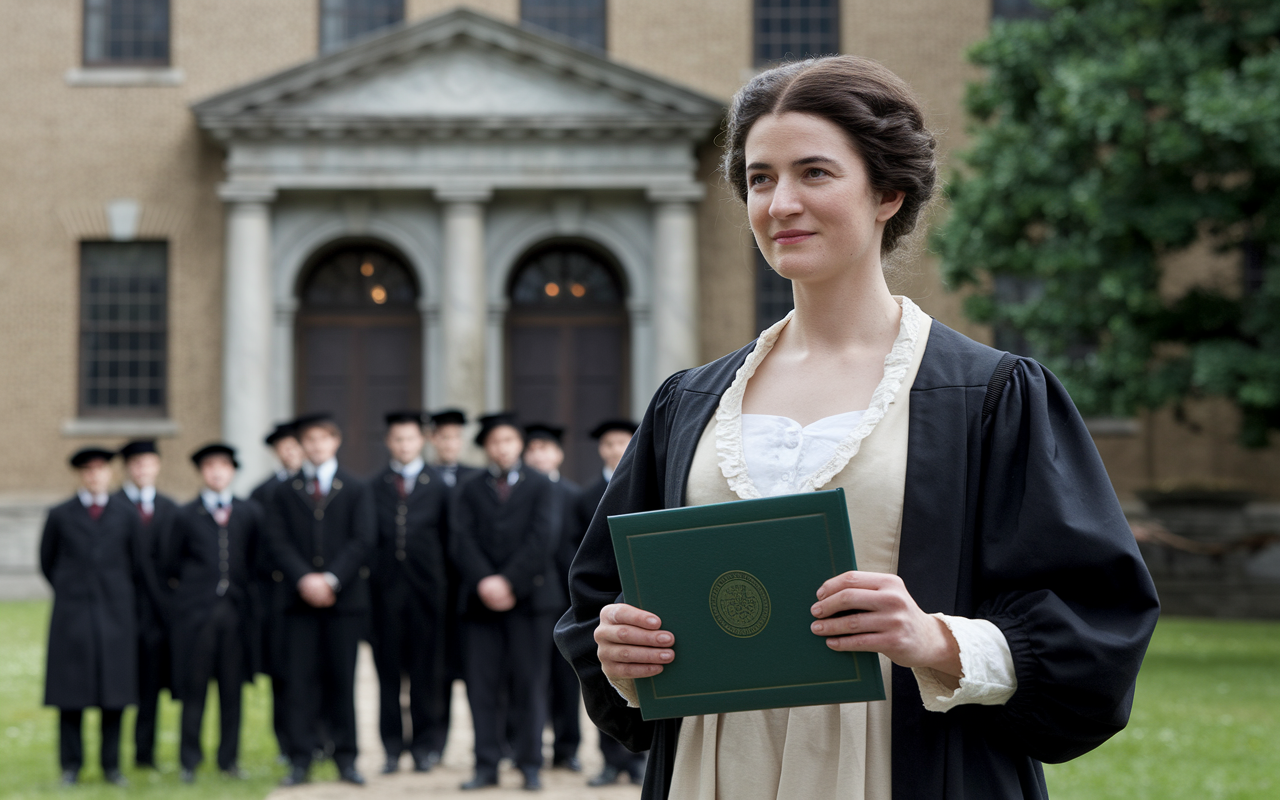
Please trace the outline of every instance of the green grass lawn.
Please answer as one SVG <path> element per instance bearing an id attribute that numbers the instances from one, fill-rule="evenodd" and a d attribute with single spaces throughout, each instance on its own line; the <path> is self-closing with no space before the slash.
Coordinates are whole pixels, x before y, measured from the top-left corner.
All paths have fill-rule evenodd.
<path id="1" fill-rule="evenodd" d="M 1280 793 L 1280 623 L 1166 619 L 1160 623 L 1142 672 L 1129 728 L 1095 751 L 1070 763 L 1045 767 L 1053 800 L 1212 800 L 1274 800 Z M 42 707 L 44 651 L 49 605 L 43 602 L 0 602 L 0 635 L 4 656 L 0 660 L 0 798 L 68 797 L 58 786 L 56 711 Z M 240 783 L 222 780 L 211 761 L 216 743 L 217 703 L 210 698 L 204 734 L 206 761 L 194 786 L 180 784 L 176 762 L 178 706 L 162 698 L 157 772 L 132 770 L 132 711 L 126 713 L 122 761 L 133 788 L 126 792 L 102 784 L 97 761 L 96 713 L 86 721 L 86 766 L 76 798 L 261 798 L 268 793 L 284 770 L 275 764 L 277 751 L 270 729 L 270 688 L 263 680 L 245 690 L 241 764 L 252 777 Z M 332 779 L 333 765 L 328 764 L 313 777 Z"/>

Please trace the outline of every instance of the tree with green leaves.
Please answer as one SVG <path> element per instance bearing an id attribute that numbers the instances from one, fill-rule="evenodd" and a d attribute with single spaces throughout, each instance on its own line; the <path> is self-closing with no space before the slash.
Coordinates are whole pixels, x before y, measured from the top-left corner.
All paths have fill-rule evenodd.
<path id="1" fill-rule="evenodd" d="M 1040 0 L 1046 13 L 1038 18 L 994 22 L 990 37 L 971 50 L 971 59 L 986 70 L 985 79 L 969 87 L 965 106 L 974 119 L 971 144 L 949 186 L 950 214 L 933 238 L 949 286 L 973 286 L 966 313 L 1016 336 L 1061 377 L 1084 414 L 1125 416 L 1202 397 L 1227 397 L 1241 410 L 1241 442 L 1262 447 L 1280 423 L 1280 4 L 1276 0 Z M 1161 281 L 1167 257 L 1205 242 L 1239 262 L 1240 279 L 1227 285 L 1202 285 L 1175 297 Z"/>

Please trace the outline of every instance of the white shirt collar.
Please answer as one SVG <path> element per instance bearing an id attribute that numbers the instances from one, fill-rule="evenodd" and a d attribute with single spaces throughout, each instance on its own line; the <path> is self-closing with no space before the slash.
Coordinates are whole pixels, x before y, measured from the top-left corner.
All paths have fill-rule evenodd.
<path id="1" fill-rule="evenodd" d="M 607 467 L 606 467 L 602 468 L 602 474 L 606 482 L 610 482 L 615 470 Z"/>
<path id="2" fill-rule="evenodd" d="M 304 462 L 303 471 L 309 479 L 314 479 L 318 481 L 320 485 L 322 493 L 327 494 L 331 488 L 332 482 L 338 466 L 336 458 L 332 458 L 327 461 L 319 465 L 313 465 L 308 462 Z"/>
<path id="3" fill-rule="evenodd" d="M 291 473 L 284 467 L 282 466 L 276 470 L 275 475 L 277 479 L 281 482 L 285 482 L 289 477 Z"/>
<path id="4" fill-rule="evenodd" d="M 215 492 L 208 488 L 203 488 L 200 493 L 201 499 L 206 509 L 211 513 L 218 509 L 221 506 L 230 507 L 233 499 L 232 491 L 228 490 L 221 493 Z"/>
<path id="5" fill-rule="evenodd" d="M 514 466 L 507 473 L 506 480 L 509 485 L 514 485 L 519 479 L 521 467 L 523 466 L 521 460 L 517 460 Z M 502 469 L 496 464 L 490 463 L 489 468 L 489 473 L 496 478 L 502 475 Z"/>
<path id="6" fill-rule="evenodd" d="M 390 460 L 390 465 L 393 471 L 399 474 L 409 481 L 416 480 L 417 476 L 421 473 L 425 465 L 424 460 L 420 457 L 406 464 L 402 464 L 394 459 Z"/>
<path id="7" fill-rule="evenodd" d="M 121 487 L 130 500 L 135 505 L 141 503 L 143 507 L 149 509 L 154 506 L 154 502 L 156 495 L 156 488 L 153 486 L 143 487 L 139 487 L 127 480 Z"/>
<path id="8" fill-rule="evenodd" d="M 87 508 L 94 505 L 105 506 L 110 496 L 106 493 L 94 495 L 84 488 L 80 488 L 77 493 L 79 499 L 83 506 Z"/>

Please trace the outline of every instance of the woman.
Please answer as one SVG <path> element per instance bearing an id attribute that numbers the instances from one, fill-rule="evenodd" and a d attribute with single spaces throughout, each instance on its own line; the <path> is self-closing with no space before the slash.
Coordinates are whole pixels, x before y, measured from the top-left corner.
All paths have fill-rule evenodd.
<path id="1" fill-rule="evenodd" d="M 594 518 L 570 574 L 573 606 L 557 627 L 557 642 L 580 676 L 589 713 L 601 728 L 635 750 L 651 748 L 645 798 L 1045 798 L 1041 761 L 1064 761 L 1096 747 L 1126 724 L 1137 672 L 1159 611 L 1154 590 L 1088 432 L 1059 382 L 1038 364 L 981 346 L 929 319 L 910 300 L 889 294 L 881 261 L 912 229 L 935 184 L 934 141 L 906 84 L 873 61 L 844 55 L 791 64 L 763 73 L 739 92 L 730 111 L 725 174 L 744 202 L 757 243 L 775 270 L 793 282 L 796 310 L 736 354 L 671 377 L 659 389 Z M 623 603 L 606 520 L 607 515 L 838 487 L 846 489 L 860 571 L 838 575 L 816 589 L 812 631 L 836 650 L 880 652 L 889 699 L 882 702 L 761 711 L 645 723 L 634 706 L 634 678 L 652 676 L 679 656 L 679 645 L 656 617 Z"/>

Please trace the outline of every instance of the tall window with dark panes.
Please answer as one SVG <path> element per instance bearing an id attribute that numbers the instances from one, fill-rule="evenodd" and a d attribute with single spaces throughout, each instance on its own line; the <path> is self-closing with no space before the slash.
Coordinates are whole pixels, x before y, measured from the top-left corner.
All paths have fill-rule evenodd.
<path id="1" fill-rule="evenodd" d="M 165 416 L 167 399 L 167 242 L 81 242 L 79 414 L 88 417 L 132 417 Z"/>
<path id="2" fill-rule="evenodd" d="M 168 66 L 170 59 L 170 12 L 168 0 L 84 0 L 83 37 L 83 63 L 87 66 Z"/>
<path id="3" fill-rule="evenodd" d="M 1050 12 L 1032 0 L 992 0 L 992 19 L 1043 19 L 1049 16 Z"/>
<path id="4" fill-rule="evenodd" d="M 839 0 L 754 0 L 754 62 L 759 66 L 785 60 L 832 54 L 839 52 Z"/>
<path id="5" fill-rule="evenodd" d="M 320 0 L 320 48 L 322 53 L 327 53 L 341 48 L 357 38 L 401 23 L 404 19 L 404 0 Z"/>
<path id="6" fill-rule="evenodd" d="M 523 22 L 563 35 L 582 45 L 601 51 L 606 50 L 606 22 L 607 10 L 605 0 L 521 0 L 521 18 Z"/>

